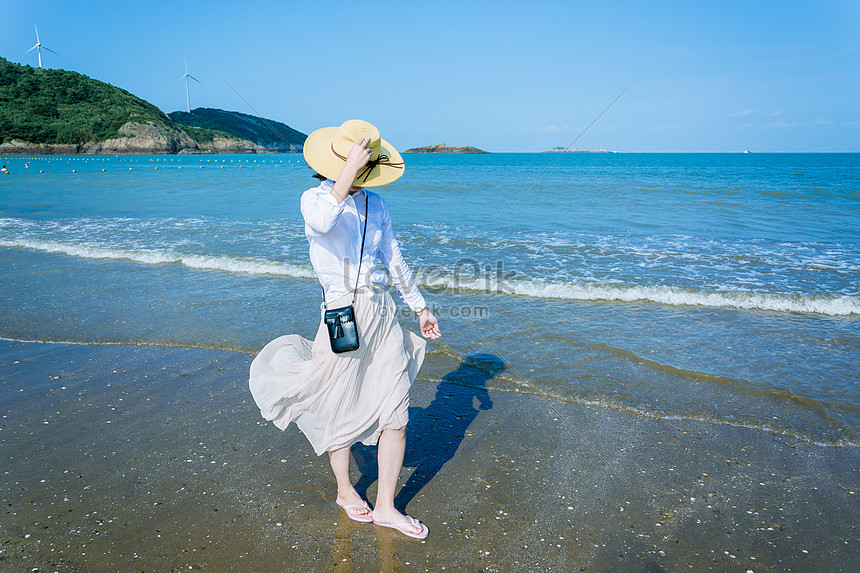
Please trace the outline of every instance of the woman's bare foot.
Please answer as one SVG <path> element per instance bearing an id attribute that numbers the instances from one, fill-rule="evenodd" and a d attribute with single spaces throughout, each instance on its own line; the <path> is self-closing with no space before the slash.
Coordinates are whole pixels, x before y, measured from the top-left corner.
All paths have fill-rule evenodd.
<path id="1" fill-rule="evenodd" d="M 372 515 L 375 521 L 381 522 L 386 524 L 404 527 L 411 530 L 415 530 L 416 534 L 421 529 L 420 525 L 417 526 L 413 525 L 412 518 L 399 512 L 396 508 L 380 508 L 378 507 L 373 510 Z"/>
<path id="2" fill-rule="evenodd" d="M 395 509 L 391 508 L 386 511 L 381 510 L 377 508 L 371 513 L 374 524 L 384 527 L 395 529 L 409 537 L 417 539 L 425 539 L 429 533 L 429 528 L 416 519 L 401 513 Z"/>
<path id="3" fill-rule="evenodd" d="M 336 500 L 336 504 L 343 508 L 350 518 L 357 521 L 368 522 L 372 520 L 372 511 L 365 501 L 359 495 L 354 488 L 343 492 L 339 491 Z"/>

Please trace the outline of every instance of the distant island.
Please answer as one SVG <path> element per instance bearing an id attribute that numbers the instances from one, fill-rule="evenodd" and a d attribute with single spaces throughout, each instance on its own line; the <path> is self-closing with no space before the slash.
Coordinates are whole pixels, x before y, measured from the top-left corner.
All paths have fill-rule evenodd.
<path id="1" fill-rule="evenodd" d="M 471 146 L 447 146 L 444 142 L 438 144 L 422 147 L 408 149 L 402 153 L 406 154 L 488 154 L 490 153 Z"/>
<path id="2" fill-rule="evenodd" d="M 544 153 L 617 153 L 616 151 L 612 151 L 600 148 L 593 150 L 589 150 L 578 148 L 572 149 L 568 149 L 564 147 L 558 146 L 544 151 Z"/>
<path id="3" fill-rule="evenodd" d="M 0 154 L 165 154 L 188 153 L 258 153 L 301 152 L 306 135 L 284 124 L 236 112 L 198 107 L 190 113 L 177 112 L 167 115 L 152 104 L 122 89 L 71 71 L 36 68 L 18 65 L 0 57 Z"/>

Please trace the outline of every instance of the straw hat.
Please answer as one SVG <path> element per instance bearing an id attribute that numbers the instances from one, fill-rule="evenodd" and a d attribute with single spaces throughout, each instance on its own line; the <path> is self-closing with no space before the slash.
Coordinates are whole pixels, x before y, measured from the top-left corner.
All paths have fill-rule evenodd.
<path id="1" fill-rule="evenodd" d="M 309 135 L 303 146 L 305 160 L 316 172 L 332 180 L 336 180 L 339 176 L 353 144 L 365 136 L 371 140 L 367 147 L 372 150 L 371 159 L 365 167 L 360 169 L 355 181 L 354 186 L 371 187 L 384 185 L 394 181 L 403 174 L 405 166 L 401 156 L 391 144 L 381 138 L 378 129 L 364 120 L 348 120 L 338 127 L 330 127 L 318 129 Z"/>

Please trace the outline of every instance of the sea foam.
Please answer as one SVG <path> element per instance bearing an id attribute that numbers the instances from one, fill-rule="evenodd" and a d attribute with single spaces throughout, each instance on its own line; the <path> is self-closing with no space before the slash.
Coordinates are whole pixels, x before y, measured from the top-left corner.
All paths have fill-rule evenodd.
<path id="1" fill-rule="evenodd" d="M 759 293 L 742 291 L 724 292 L 711 292 L 667 286 L 636 286 L 580 284 L 576 283 L 556 284 L 535 280 L 531 281 L 514 281 L 507 284 L 515 294 L 544 298 L 554 298 L 578 300 L 599 300 L 629 302 L 651 302 L 676 306 L 725 307 L 785 312 L 813 313 L 837 316 L 842 315 L 860 314 L 860 298 L 841 295 L 837 296 L 815 295 L 797 295 L 777 293 Z"/>
<path id="2" fill-rule="evenodd" d="M 501 282 L 495 279 L 462 280 L 458 277 L 431 273 L 418 277 L 420 286 L 459 291 L 486 292 L 533 297 L 588 301 L 647 302 L 676 306 L 716 307 L 783 312 L 811 313 L 835 316 L 860 315 L 860 297 L 841 295 L 777 293 L 766 293 L 737 290 L 724 292 L 718 292 L 670 286 L 627 285 L 578 282 L 555 282 L 538 279 L 518 279 Z M 255 275 L 273 275 L 300 278 L 315 278 L 315 274 L 310 264 L 302 265 L 257 258 L 240 258 L 179 253 L 171 250 L 110 248 L 80 244 L 23 239 L 19 240 L 0 240 L 0 246 L 32 249 L 84 258 L 126 260 L 146 264 L 180 264 L 189 268 Z"/>
<path id="3" fill-rule="evenodd" d="M 146 264 L 163 264 L 174 263 L 181 264 L 189 268 L 258 275 L 265 274 L 287 276 L 302 278 L 316 278 L 312 267 L 287 263 L 263 260 L 204 255 L 185 254 L 168 251 L 145 249 L 138 250 L 110 248 L 45 241 L 22 240 L 14 241 L 0 240 L 0 246 L 5 247 L 34 249 L 50 253 L 56 253 L 83 258 L 125 260 Z"/>

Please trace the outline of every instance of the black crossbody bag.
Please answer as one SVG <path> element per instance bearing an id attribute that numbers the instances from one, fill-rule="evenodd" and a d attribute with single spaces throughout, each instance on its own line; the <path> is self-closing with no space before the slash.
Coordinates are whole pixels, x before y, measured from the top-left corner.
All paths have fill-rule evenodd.
<path id="1" fill-rule="evenodd" d="M 359 281 L 367 226 L 368 210 L 368 195 L 365 191 L 365 217 L 356 283 L 353 293 L 352 303 L 348 306 L 329 310 L 326 305 L 324 288 L 323 292 L 324 320 L 328 331 L 332 352 L 337 353 L 342 353 L 359 349 L 359 343 L 354 308 Z"/>

